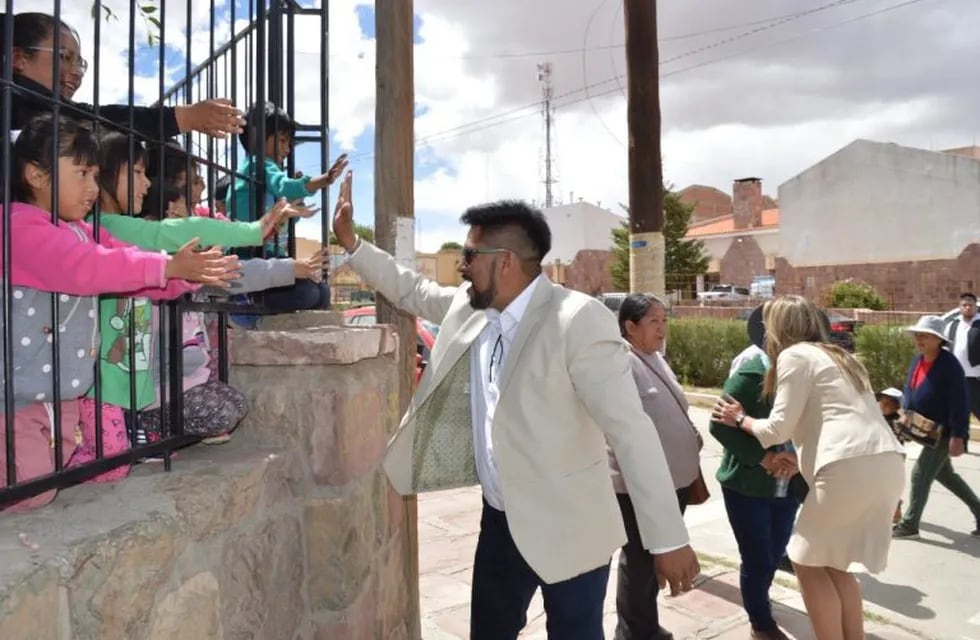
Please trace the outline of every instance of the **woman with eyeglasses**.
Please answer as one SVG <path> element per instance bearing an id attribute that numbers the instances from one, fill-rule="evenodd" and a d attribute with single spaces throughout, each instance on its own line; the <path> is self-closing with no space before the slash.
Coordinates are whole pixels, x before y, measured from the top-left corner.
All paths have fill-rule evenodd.
<path id="1" fill-rule="evenodd" d="M 60 95 L 62 102 L 62 115 L 78 117 L 98 115 L 123 126 L 129 126 L 131 111 L 135 130 L 149 139 L 164 139 L 192 130 L 219 137 L 240 132 L 243 120 L 240 112 L 227 100 L 209 100 L 186 106 L 168 107 L 150 107 L 123 105 L 102 105 L 96 110 L 93 106 L 71 101 L 82 82 L 89 63 L 81 56 L 81 46 L 77 31 L 65 22 L 58 23 L 53 16 L 43 13 L 25 12 L 14 15 L 0 15 L 3 20 L 13 19 L 13 40 L 9 43 L 3 42 L 6 27 L 0 20 L 0 61 L 11 55 L 15 89 L 11 96 L 11 130 L 21 130 L 34 115 L 50 112 L 55 90 Z M 55 77 L 55 55 L 60 58 L 58 77 Z"/>

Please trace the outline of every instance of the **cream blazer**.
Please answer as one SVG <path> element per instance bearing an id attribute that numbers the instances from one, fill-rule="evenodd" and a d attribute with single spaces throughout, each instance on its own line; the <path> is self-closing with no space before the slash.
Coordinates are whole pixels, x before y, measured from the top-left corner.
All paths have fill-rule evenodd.
<path id="1" fill-rule="evenodd" d="M 491 434 L 511 534 L 524 559 L 546 584 L 562 581 L 606 564 L 627 538 L 606 463 L 606 441 L 614 449 L 636 511 L 641 537 L 647 549 L 669 549 L 689 544 L 662 447 L 654 426 L 642 408 L 615 318 L 598 300 L 544 280 L 538 284 L 505 360 Z M 399 428 L 389 444 L 384 465 L 394 488 L 404 494 L 476 484 L 469 391 L 470 348 L 486 323 L 485 313 L 471 308 L 465 284 L 457 288 L 443 287 L 396 263 L 395 258 L 364 241 L 349 263 L 377 291 L 406 311 L 441 325 L 429 363 Z"/>
<path id="2" fill-rule="evenodd" d="M 812 488 L 817 472 L 826 465 L 844 459 L 886 452 L 903 453 L 903 448 L 886 422 L 872 393 L 857 391 L 824 350 L 812 344 L 799 343 L 784 350 L 777 358 L 777 384 L 772 410 L 768 419 L 752 421 L 751 429 L 764 448 L 791 440 L 797 450 L 801 474 Z"/>

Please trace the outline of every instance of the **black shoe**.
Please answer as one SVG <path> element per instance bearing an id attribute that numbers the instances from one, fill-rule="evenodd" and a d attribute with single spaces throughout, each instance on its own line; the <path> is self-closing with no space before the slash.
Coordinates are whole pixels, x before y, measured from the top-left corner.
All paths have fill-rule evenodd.
<path id="1" fill-rule="evenodd" d="M 898 524 L 893 527 L 892 534 L 892 538 L 897 539 L 907 538 L 910 539 L 919 537 L 919 530 L 908 527 L 901 524 Z"/>

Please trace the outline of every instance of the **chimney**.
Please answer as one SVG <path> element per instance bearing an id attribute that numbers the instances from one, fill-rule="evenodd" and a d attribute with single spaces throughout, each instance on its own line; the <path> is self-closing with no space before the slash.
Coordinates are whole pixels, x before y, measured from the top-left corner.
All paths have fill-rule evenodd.
<path id="1" fill-rule="evenodd" d="M 762 222 L 763 198 L 761 182 L 759 178 L 750 177 L 734 180 L 733 189 L 733 215 L 735 229 L 746 229 L 761 226 Z"/>

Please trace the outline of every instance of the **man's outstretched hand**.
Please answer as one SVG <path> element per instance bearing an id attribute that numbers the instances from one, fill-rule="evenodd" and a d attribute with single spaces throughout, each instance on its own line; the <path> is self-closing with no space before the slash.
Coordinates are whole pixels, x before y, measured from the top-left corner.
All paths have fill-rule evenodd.
<path id="1" fill-rule="evenodd" d="M 352 184 L 352 172 L 348 171 L 341 183 L 333 219 L 333 231 L 339 244 L 348 252 L 352 251 L 356 242 L 356 236 L 353 219 L 353 206 L 351 198 Z"/>
<path id="2" fill-rule="evenodd" d="M 680 593 L 690 591 L 693 587 L 694 580 L 700 572 L 700 566 L 696 555 L 691 547 L 688 545 L 675 550 L 660 554 L 654 554 L 653 561 L 658 584 L 661 589 L 669 585 L 671 595 L 676 595 Z"/>

